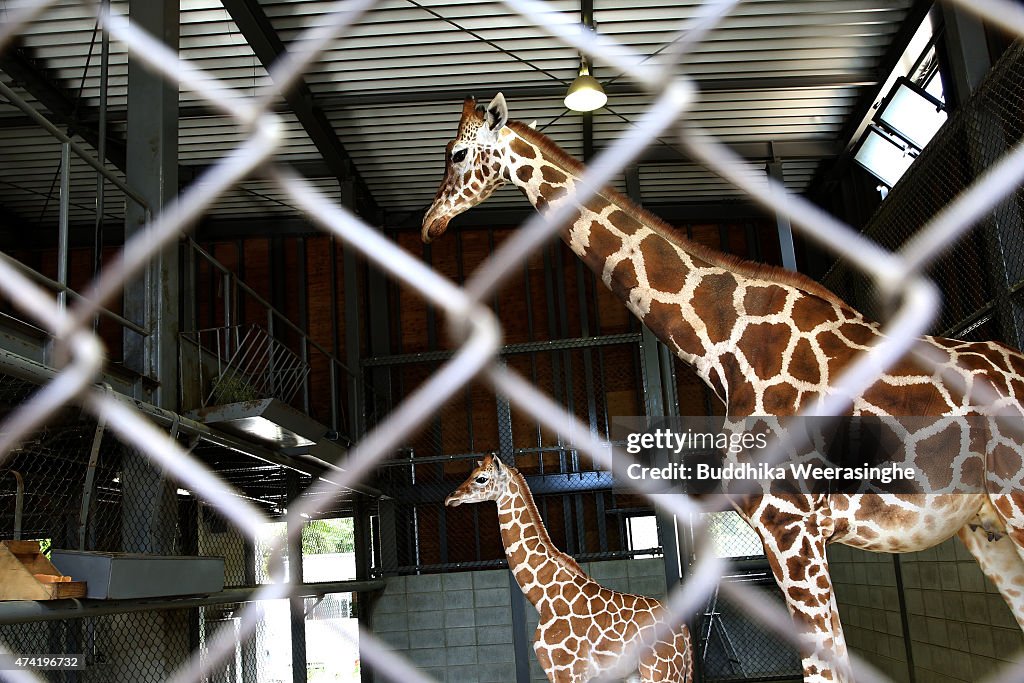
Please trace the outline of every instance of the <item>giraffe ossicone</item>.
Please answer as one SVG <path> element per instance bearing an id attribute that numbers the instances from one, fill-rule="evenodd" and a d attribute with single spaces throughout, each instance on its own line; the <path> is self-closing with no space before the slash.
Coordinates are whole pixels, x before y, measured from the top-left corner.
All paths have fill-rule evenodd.
<path id="1" fill-rule="evenodd" d="M 580 204 L 574 197 L 584 167 L 541 133 L 509 118 L 505 99 L 500 93 L 485 107 L 467 98 L 455 139 L 448 146 L 444 180 L 423 222 L 423 239 L 429 242 L 443 234 L 452 218 L 483 201 L 506 182 L 516 185 L 539 212 L 562 202 L 574 202 L 578 210 L 561 237 L 622 302 L 707 384 L 725 405 L 727 423 L 738 429 L 746 416 L 792 416 L 834 390 L 831 383 L 882 336 L 882 329 L 821 285 L 798 273 L 741 260 L 685 239 L 665 223 L 609 187 Z M 957 534 L 1001 593 L 1022 629 L 1024 625 L 1024 443 L 1020 426 L 1024 420 L 1024 355 L 1002 344 L 924 337 L 919 342 L 940 365 L 926 368 L 909 355 L 889 368 L 851 406 L 852 415 L 1011 418 L 1014 430 L 993 422 L 984 429 L 969 428 L 947 442 L 966 445 L 967 452 L 934 446 L 940 442 L 920 432 L 909 434 L 896 461 L 902 460 L 935 471 L 980 473 L 985 489 L 970 494 L 849 494 L 827 493 L 749 496 L 732 504 L 761 538 L 770 567 L 798 629 L 805 682 L 852 681 L 847 651 L 828 568 L 826 546 L 832 542 L 884 553 L 924 550 Z M 978 404 L 969 392 L 981 382 L 998 396 L 993 404 Z"/>
<path id="2" fill-rule="evenodd" d="M 523 475 L 491 453 L 478 463 L 467 479 L 444 502 L 448 506 L 491 501 L 496 502 L 501 535 L 510 569 L 526 597 L 538 611 L 539 619 L 534 638 L 534 650 L 549 680 L 556 683 L 584 683 L 602 674 L 613 674 L 621 678 L 638 670 L 643 683 L 687 683 L 692 666 L 691 639 L 685 624 L 673 630 L 664 623 L 665 610 L 657 599 L 618 592 L 602 586 L 587 575 L 574 559 L 556 548 L 546 530 Z"/>

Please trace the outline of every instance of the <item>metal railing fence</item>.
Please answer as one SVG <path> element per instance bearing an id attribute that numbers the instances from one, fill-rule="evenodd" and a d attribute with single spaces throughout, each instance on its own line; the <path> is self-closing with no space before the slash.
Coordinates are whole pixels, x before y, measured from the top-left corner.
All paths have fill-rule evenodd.
<path id="1" fill-rule="evenodd" d="M 496 288 L 521 267 L 524 259 L 552 237 L 574 209 L 568 205 L 530 219 L 461 288 L 436 273 L 285 167 L 266 165 L 281 144 L 282 127 L 270 107 L 332 41 L 376 3 L 371 0 L 338 2 L 328 20 L 308 29 L 270 69 L 273 86 L 254 97 L 244 96 L 176 55 L 116 12 L 102 16 L 103 29 L 148 67 L 196 95 L 252 132 L 246 141 L 207 172 L 205 181 L 189 188 L 154 216 L 149 228 L 127 242 L 119 259 L 106 265 L 83 299 L 61 309 L 50 295 L 12 266 L 0 261 L 0 290 L 52 335 L 65 361 L 54 379 L 16 408 L 0 427 L 0 452 L 7 457 L 66 406 L 78 404 L 96 416 L 124 443 L 183 482 L 253 539 L 268 519 L 255 505 L 233 494 L 222 480 L 138 411 L 92 386 L 105 356 L 90 324 L 100 307 L 113 296 L 163 248 L 173 243 L 220 194 L 260 167 L 318 225 L 331 232 L 381 270 L 443 311 L 460 343 L 457 352 L 348 452 L 342 471 L 310 487 L 312 491 L 287 510 L 294 522 L 314 515 L 341 487 L 358 483 L 473 379 L 481 380 L 598 465 L 625 481 L 625 453 L 614 458 L 588 428 L 522 377 L 495 360 L 501 341 L 501 326 L 485 304 Z M 652 104 L 626 132 L 593 160 L 579 187 L 586 196 L 596 193 L 657 137 L 675 137 L 688 154 L 721 175 L 769 210 L 789 216 L 793 225 L 867 274 L 884 298 L 897 304 L 884 322 L 885 335 L 835 382 L 834 391 L 812 410 L 820 414 L 836 414 L 875 380 L 880 370 L 915 348 L 915 340 L 932 322 L 939 306 L 936 289 L 921 272 L 1020 183 L 1024 174 L 1024 145 L 1017 144 L 979 179 L 921 228 L 909 251 L 888 251 L 774 182 L 755 181 L 746 164 L 725 146 L 685 120 L 699 95 L 692 82 L 661 66 L 606 36 L 585 29 L 572 17 L 553 11 L 538 0 L 504 0 L 509 11 L 522 15 L 562 43 L 604 61 L 653 94 Z M 684 497 L 650 496 L 651 505 L 667 513 L 696 521 L 697 561 L 666 603 L 678 620 L 704 608 L 716 587 L 783 638 L 794 639 L 788 615 L 742 582 L 720 582 L 727 563 L 706 549 L 710 541 L 700 522 L 704 505 Z M 219 630 L 166 677 L 174 682 L 198 680 L 234 655 L 239 638 L 251 635 L 261 622 L 260 601 L 290 596 L 290 585 L 280 581 L 261 588 L 248 605 L 232 615 L 236 628 Z M 737 4 L 734 0 L 707 0 L 662 55 L 676 58 L 688 52 Z M 368 633 L 359 635 L 362 660 L 389 679 L 418 682 L 430 679 Z M 1024 7 L 1008 0 L 958 0 L 957 5 L 1016 35 L 1024 35 Z M 52 2 L 31 0 L 13 3 L 0 30 L 0 49 Z M 1024 662 L 998 674 L 993 681 L 1017 681 L 1024 675 Z M 860 681 L 883 681 L 868 662 L 859 662 Z M 34 674 L 11 672 L 13 681 L 39 680 Z M 637 492 L 649 495 L 652 489 L 637 483 Z M 5 641 L 4 652 L 17 644 Z"/>
<path id="2" fill-rule="evenodd" d="M 219 315 L 223 323 L 221 327 L 181 332 L 181 359 L 188 359 L 192 376 L 183 375 L 181 389 L 185 410 L 217 403 L 215 393 L 219 385 L 222 391 L 231 385 L 245 392 L 246 388 L 253 390 L 251 398 L 278 398 L 326 423 L 346 445 L 355 437 L 354 414 L 358 407 L 348 406 L 345 397 L 366 395 L 373 389 L 362 385 L 361 376 L 320 343 L 190 237 L 185 248 L 196 268 L 203 267 L 207 279 L 217 283 L 219 303 L 211 313 Z M 243 312 L 251 306 L 258 311 L 260 322 L 242 326 Z M 326 368 L 326 374 L 319 383 L 316 374 L 310 371 L 314 364 Z M 208 357 L 213 359 L 215 374 L 211 377 L 208 371 Z M 189 278 L 197 274 L 189 268 Z"/>

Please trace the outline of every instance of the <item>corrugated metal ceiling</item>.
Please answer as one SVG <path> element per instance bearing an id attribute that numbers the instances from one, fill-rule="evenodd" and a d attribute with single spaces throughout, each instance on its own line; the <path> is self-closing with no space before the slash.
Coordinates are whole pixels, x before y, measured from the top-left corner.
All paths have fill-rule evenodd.
<path id="1" fill-rule="evenodd" d="M 417 0 L 384 0 L 334 45 L 305 75 L 309 89 L 380 207 L 404 214 L 427 206 L 443 171 L 443 151 L 457 124 L 462 93 L 487 98 L 504 89 L 514 118 L 537 120 L 543 130 L 576 157 L 584 154 L 583 116 L 567 112 L 560 101 L 578 66 L 577 51 L 564 46 L 496 2 Z M 879 65 L 906 17 L 911 0 L 752 0 L 742 3 L 677 66 L 696 80 L 703 92 L 690 118 L 725 141 L 736 144 L 796 141 L 834 142 L 864 92 L 877 81 Z M 99 47 L 94 36 L 96 3 L 63 0 L 27 29 L 22 48 L 79 105 L 84 117 L 94 116 L 100 101 Z M 58 146 L 5 103 L 0 102 L 0 203 L 24 216 L 49 218 L 54 209 L 52 181 L 58 163 Z M 181 0 L 181 54 L 248 95 L 266 86 L 270 77 L 220 0 Z M 596 29 L 655 59 L 699 3 L 691 0 L 594 0 Z M 640 181 L 645 204 L 737 199 L 738 193 L 721 180 L 663 150 L 657 161 L 641 164 Z M 233 123 L 204 109 L 190 92 L 181 92 L 180 164 L 201 167 L 216 161 L 245 135 Z M 597 58 L 593 73 L 609 85 L 610 103 L 593 116 L 593 143 L 598 150 L 626 129 L 653 100 Z M 332 1 L 268 0 L 257 3 L 286 45 L 305 28 L 324 20 Z M 290 213 L 266 182 L 254 181 L 220 201 L 212 213 L 223 216 Z M 108 107 L 115 137 L 124 135 L 128 56 L 115 42 L 111 47 Z M 317 175 L 319 153 L 299 119 L 280 103 L 288 139 L 281 158 L 306 164 L 305 173 Z M 822 160 L 808 158 L 786 161 L 785 182 L 796 192 L 806 188 Z M 85 167 L 74 166 L 76 217 L 86 221 L 94 183 Z M 525 202 L 513 192 L 501 192 L 488 204 L 522 206 Z M 555 0 L 550 6 L 579 17 L 580 0 Z M 113 0 L 118 11 L 127 12 L 127 0 Z M 327 178 L 321 184 L 336 194 L 336 184 Z"/>

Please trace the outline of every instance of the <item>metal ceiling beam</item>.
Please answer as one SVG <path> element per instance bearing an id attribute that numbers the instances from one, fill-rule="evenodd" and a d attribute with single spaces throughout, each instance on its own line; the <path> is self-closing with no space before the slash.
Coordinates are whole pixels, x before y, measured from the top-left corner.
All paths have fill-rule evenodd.
<path id="1" fill-rule="evenodd" d="M 581 116 L 583 151 L 583 162 L 589 164 L 595 152 L 594 145 L 594 114 L 592 110 L 588 112 L 583 112 Z M 581 25 L 588 27 L 592 32 L 594 29 L 594 11 L 593 0 L 581 0 Z"/>
<path id="2" fill-rule="evenodd" d="M 192 231 L 193 236 L 198 242 L 221 241 L 232 241 L 245 238 L 279 236 L 308 236 L 324 234 L 322 230 L 302 216 L 253 216 L 241 218 L 207 217 L 202 219 Z M 771 216 L 752 203 L 740 200 L 728 200 L 720 202 L 682 203 L 671 204 L 657 203 L 644 206 L 656 215 L 671 223 L 703 221 L 758 219 L 770 220 Z M 522 208 L 490 208 L 482 206 L 453 219 L 453 229 L 468 229 L 520 225 L 533 214 L 533 209 L 525 204 Z M 42 249 L 52 247 L 52 240 L 38 231 L 8 231 L 4 217 L 0 213 L 0 249 Z M 422 211 L 397 212 L 392 212 L 386 227 L 388 231 L 420 231 Z M 71 248 L 91 247 L 93 238 L 93 222 L 69 225 L 69 243 Z M 119 245 L 123 239 L 123 223 L 109 221 L 103 229 L 109 245 Z"/>
<path id="3" fill-rule="evenodd" d="M 316 108 L 321 112 L 391 105 L 427 104 L 460 102 L 468 96 L 488 97 L 494 93 L 480 89 L 450 88 L 446 89 L 384 91 L 321 95 L 316 98 Z M 821 76 L 815 75 L 748 78 L 695 79 L 696 84 L 703 93 L 728 92 L 753 92 L 771 90 L 794 90 L 839 87 L 858 87 L 878 85 L 874 77 L 861 74 L 848 74 L 837 76 Z M 560 101 L 565 95 L 565 86 L 558 84 L 530 86 L 505 86 L 501 88 L 507 99 L 513 101 L 527 99 L 556 98 Z M 646 90 L 628 82 L 620 81 L 605 86 L 606 93 L 612 98 L 616 95 L 639 95 L 650 94 Z M 220 116 L 207 107 L 191 105 L 179 109 L 180 119 L 191 119 Z M 0 116 L 0 128 L 24 127 L 34 125 L 27 117 L 19 114 Z M 108 121 L 115 123 L 124 121 L 127 113 L 122 109 L 108 111 Z M 98 116 L 90 111 L 80 112 L 77 119 L 94 127 Z M 283 105 L 275 109 L 279 111 L 291 110 Z"/>
<path id="4" fill-rule="evenodd" d="M 766 141 L 725 143 L 734 152 L 750 161 L 770 161 L 778 159 L 820 159 L 836 157 L 841 153 L 842 147 L 832 140 L 810 140 Z M 641 155 L 638 163 L 682 163 L 690 160 L 675 149 L 661 144 L 653 145 Z"/>
<path id="5" fill-rule="evenodd" d="M 371 219 L 379 212 L 379 207 L 320 106 L 316 103 L 313 94 L 303 78 L 299 78 L 291 88 L 282 95 L 329 167 L 332 175 L 341 182 L 352 178 L 358 187 L 357 202 L 362 204 Z M 223 0 L 224 6 L 264 67 L 270 72 L 272 66 L 286 51 L 286 47 L 257 0 Z"/>
<path id="6" fill-rule="evenodd" d="M 873 75 L 852 73 L 836 75 L 770 76 L 754 78 L 698 78 L 693 81 L 701 92 L 733 92 L 863 86 L 876 84 Z M 460 88 L 333 94 L 320 96 L 316 101 L 324 111 L 352 108 L 396 104 L 420 104 L 462 101 L 466 96 L 488 97 L 494 94 L 483 90 L 472 91 L 464 87 Z M 560 101 L 565 96 L 566 86 L 556 83 L 542 85 L 520 86 L 503 86 L 501 90 L 507 99 L 556 98 Z M 606 85 L 605 89 L 610 99 L 615 95 L 650 95 L 649 91 L 633 83 L 623 80 Z"/>
<path id="7" fill-rule="evenodd" d="M 95 149 L 99 148 L 98 112 L 74 99 L 68 91 L 47 74 L 45 70 L 21 48 L 6 50 L 0 57 L 0 68 L 36 99 L 49 113 L 48 117 L 52 122 L 77 134 Z M 106 160 L 122 171 L 126 168 L 126 143 L 108 134 L 106 141 Z M 35 126 L 25 115 L 10 118 L 29 126 Z"/>

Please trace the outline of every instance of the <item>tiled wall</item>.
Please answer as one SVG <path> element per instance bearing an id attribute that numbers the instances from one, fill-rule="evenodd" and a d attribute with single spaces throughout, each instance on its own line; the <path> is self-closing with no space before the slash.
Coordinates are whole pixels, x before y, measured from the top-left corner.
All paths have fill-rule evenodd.
<path id="1" fill-rule="evenodd" d="M 526 615 L 525 636 L 529 651 L 531 680 L 540 682 L 547 680 L 536 661 L 532 648 L 532 639 L 537 621 L 536 611 L 523 597 L 518 587 L 510 584 L 509 571 L 495 570 L 387 578 L 386 590 L 372 607 L 372 631 L 437 680 L 462 683 L 515 683 L 515 661 L 513 641 L 512 600 L 523 601 Z M 584 562 L 583 568 L 602 584 L 612 589 L 660 597 L 665 594 L 664 566 L 661 559 Z"/>
<path id="2" fill-rule="evenodd" d="M 943 683 L 979 681 L 1020 654 L 1024 639 L 1008 607 L 959 540 L 951 539 L 938 546 L 924 551 L 899 555 L 911 645 L 911 653 L 917 681 Z M 893 555 L 870 553 L 842 546 L 830 546 L 829 557 L 840 613 L 849 645 L 854 652 L 862 655 L 896 681 L 910 681 L 897 589 Z"/>

